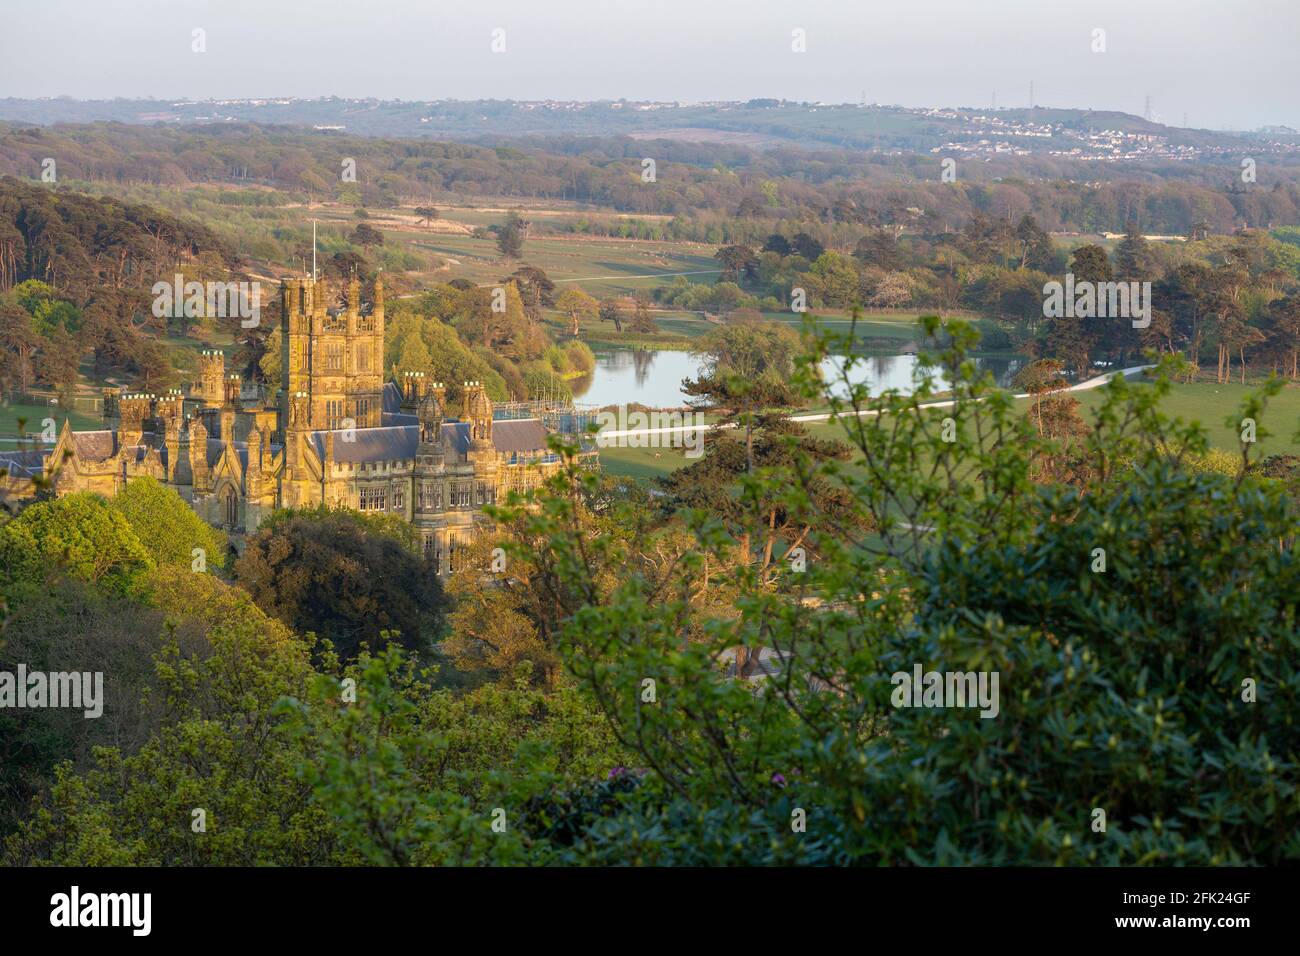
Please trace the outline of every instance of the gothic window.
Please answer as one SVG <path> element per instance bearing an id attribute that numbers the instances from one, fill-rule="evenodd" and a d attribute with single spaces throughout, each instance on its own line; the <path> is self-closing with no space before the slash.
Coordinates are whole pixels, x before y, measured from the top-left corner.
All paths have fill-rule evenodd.
<path id="1" fill-rule="evenodd" d="M 332 344 L 327 346 L 326 357 L 326 369 L 329 371 L 342 371 L 344 367 L 343 358 L 343 346 L 338 344 Z"/>
<path id="2" fill-rule="evenodd" d="M 404 489 L 399 486 L 393 487 L 392 504 L 393 510 L 404 510 Z"/>
<path id="3" fill-rule="evenodd" d="M 359 511 L 387 510 L 387 489 L 383 487 L 373 487 L 363 486 L 359 491 Z"/>

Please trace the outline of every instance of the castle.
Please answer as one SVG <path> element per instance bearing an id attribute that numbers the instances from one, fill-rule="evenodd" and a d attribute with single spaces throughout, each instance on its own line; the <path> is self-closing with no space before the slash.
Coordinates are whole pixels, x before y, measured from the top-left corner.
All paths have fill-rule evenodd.
<path id="1" fill-rule="evenodd" d="M 345 309 L 331 310 L 326 284 L 308 277 L 281 280 L 281 386 L 274 406 L 257 397 L 247 400 L 240 376 L 226 373 L 224 352 L 208 349 L 200 355 L 199 380 L 184 393 L 177 389 L 161 396 L 104 389 L 104 430 L 73 431 L 66 419 L 53 447 L 38 450 L 27 464 L 29 476 L 38 468 L 50 474 L 56 494 L 90 490 L 110 497 L 134 477 L 147 474 L 172 487 L 209 523 L 237 534 L 251 532 L 276 508 L 326 505 L 399 515 L 415 526 L 425 554 L 442 574 L 458 568 L 457 554 L 488 521 L 481 506 L 499 501 L 510 491 L 535 487 L 561 463 L 547 448 L 548 427 L 540 417 L 498 419 L 482 382 L 464 382 L 460 389 L 459 414 L 451 414 L 446 386 L 414 371 L 395 381 L 383 381 L 384 303 L 382 281 L 375 280 L 370 308 L 362 311 L 360 282 L 354 277 L 347 284 Z M 11 469 L 23 466 L 17 454 L 9 462 Z"/>

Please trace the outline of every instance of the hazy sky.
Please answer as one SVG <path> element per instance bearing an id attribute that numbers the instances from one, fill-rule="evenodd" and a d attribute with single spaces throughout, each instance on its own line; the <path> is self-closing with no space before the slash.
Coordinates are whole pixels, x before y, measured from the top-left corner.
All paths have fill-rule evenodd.
<path id="1" fill-rule="evenodd" d="M 0 0 L 0 96 L 140 97 L 375 96 L 384 98 L 739 99 L 764 96 L 835 102 L 871 101 L 909 105 L 987 105 L 1026 106 L 1031 78 L 1039 105 L 1119 109 L 1140 114 L 1149 93 L 1156 117 L 1166 123 L 1241 129 L 1280 122 L 1300 129 L 1300 59 L 1293 48 L 1300 33 L 1300 0 L 649 0 Z M 806 53 L 791 52 L 793 29 L 806 30 Z M 206 30 L 206 53 L 191 52 L 194 28 Z M 490 49 L 494 28 L 505 29 L 505 53 Z M 1091 52 L 1096 28 L 1105 29 L 1105 53 Z"/>

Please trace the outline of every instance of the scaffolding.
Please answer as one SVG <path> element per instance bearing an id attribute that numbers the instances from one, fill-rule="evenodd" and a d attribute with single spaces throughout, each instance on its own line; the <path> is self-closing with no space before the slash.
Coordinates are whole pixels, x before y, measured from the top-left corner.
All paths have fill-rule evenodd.
<path id="1" fill-rule="evenodd" d="M 493 406 L 493 420 L 540 419 L 548 430 L 568 435 L 585 434 L 589 424 L 596 423 L 596 406 L 578 405 L 569 401 L 542 399 L 529 401 L 498 403 Z"/>

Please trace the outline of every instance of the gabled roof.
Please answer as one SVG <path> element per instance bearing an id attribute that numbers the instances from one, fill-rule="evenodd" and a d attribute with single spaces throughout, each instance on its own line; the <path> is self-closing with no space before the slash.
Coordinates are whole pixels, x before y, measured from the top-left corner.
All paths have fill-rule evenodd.
<path id="1" fill-rule="evenodd" d="M 207 443 L 206 454 L 208 467 L 215 467 L 222 455 L 226 443 L 221 439 L 208 438 Z M 247 443 L 239 441 L 232 442 L 235 452 L 243 469 L 247 470 Z"/>
<path id="2" fill-rule="evenodd" d="M 113 431 L 109 430 L 72 432 L 73 450 L 80 459 L 87 461 L 100 461 L 113 457 L 115 440 Z"/>

